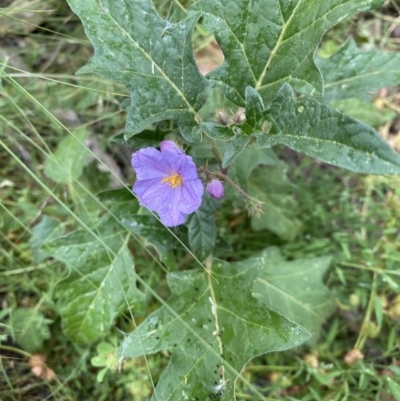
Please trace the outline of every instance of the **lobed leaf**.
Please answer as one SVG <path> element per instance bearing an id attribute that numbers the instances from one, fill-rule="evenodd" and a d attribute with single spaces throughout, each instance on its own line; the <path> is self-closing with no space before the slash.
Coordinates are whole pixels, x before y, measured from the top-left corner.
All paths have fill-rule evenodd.
<path id="1" fill-rule="evenodd" d="M 201 400 L 218 397 L 222 400 L 234 400 L 235 383 L 245 364 L 255 357 L 264 353 L 288 349 L 299 345 L 309 337 L 306 330 L 267 308 L 252 296 L 252 288 L 262 266 L 262 259 L 255 259 L 231 264 L 215 260 L 207 273 L 203 270 L 192 270 L 168 274 L 168 280 L 172 293 L 167 304 L 151 314 L 136 330 L 126 337 L 118 352 L 120 360 L 158 352 L 169 348 L 172 353 L 170 364 L 160 378 L 152 398 L 173 401 L 180 401 L 184 399 Z"/>
<path id="2" fill-rule="evenodd" d="M 285 82 L 291 85 L 295 90 L 308 95 L 323 95 L 323 80 L 320 72 L 314 61 L 314 54 L 324 33 L 343 19 L 353 14 L 382 4 L 383 0 L 325 0 L 312 5 L 309 0 L 295 0 L 291 1 L 271 0 L 260 1 L 248 0 L 198 0 L 189 10 L 201 12 L 201 23 L 214 34 L 225 56 L 223 65 L 206 76 L 222 89 L 228 98 L 240 106 L 245 104 L 245 90 L 248 85 L 254 87 L 267 105 Z"/>
<path id="3" fill-rule="evenodd" d="M 137 308 L 139 311 L 143 306 L 144 294 L 137 289 L 133 260 L 127 245 L 127 236 L 125 228 L 121 231 L 121 227 L 111 217 L 105 216 L 94 229 L 92 233 L 82 229 L 47 244 L 45 250 L 68 266 L 70 271 L 69 276 L 58 285 L 57 290 L 59 301 L 59 310 L 63 320 L 64 332 L 74 341 L 80 343 L 88 343 L 96 340 L 106 333 L 117 315 L 129 307 Z"/>
<path id="4" fill-rule="evenodd" d="M 293 92 L 289 85 L 285 84 L 281 89 L 269 108 L 264 113 L 263 119 L 268 123 L 268 131 L 256 133 L 259 146 L 268 147 L 277 144 L 283 144 L 297 151 L 331 164 L 357 172 L 371 174 L 400 174 L 400 157 L 380 136 L 374 129 L 359 121 L 345 115 L 325 105 L 310 97 L 305 98 L 295 101 Z"/>
<path id="5" fill-rule="evenodd" d="M 205 101 L 205 96 L 210 84 L 199 72 L 194 59 L 192 45 L 192 32 L 199 16 L 193 16 L 179 23 L 175 24 L 165 20 L 158 15 L 151 0 L 127 1 L 101 0 L 68 0 L 70 6 L 82 21 L 87 35 L 95 48 L 94 59 L 79 72 L 92 72 L 123 83 L 129 90 L 131 97 L 128 105 L 123 105 L 129 113 L 124 137 L 128 138 L 144 130 L 150 124 L 170 118 L 183 126 L 196 126 L 198 119 L 197 112 Z"/>

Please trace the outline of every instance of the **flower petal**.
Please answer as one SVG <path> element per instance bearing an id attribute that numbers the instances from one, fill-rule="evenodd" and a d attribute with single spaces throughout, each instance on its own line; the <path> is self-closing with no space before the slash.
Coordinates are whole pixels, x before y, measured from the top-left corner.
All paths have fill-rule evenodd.
<path id="1" fill-rule="evenodd" d="M 198 179 L 198 175 L 197 168 L 194 162 L 193 161 L 192 157 L 185 155 L 185 159 L 183 161 L 180 165 L 178 171 L 182 177 L 187 180 L 196 179 Z"/>
<path id="2" fill-rule="evenodd" d="M 158 212 L 163 223 L 168 226 L 175 226 L 181 224 L 185 221 L 185 214 L 180 208 L 182 197 L 182 187 L 177 187 L 175 188 L 170 188 L 169 193 L 164 197 L 165 201 L 162 207 L 156 212 Z"/>
<path id="3" fill-rule="evenodd" d="M 170 149 L 166 149 L 166 150 L 162 152 L 162 154 L 164 158 L 164 162 L 170 172 L 179 173 L 180 171 L 180 167 L 185 161 L 185 160 L 188 156 L 181 152 L 177 152 L 176 150 Z"/>
<path id="4" fill-rule="evenodd" d="M 162 181 L 159 178 L 148 180 L 137 180 L 132 189 L 140 201 L 140 205 L 145 207 L 153 211 L 157 211 L 165 205 L 166 199 L 165 199 L 168 194 L 165 190 L 166 184 L 169 188 L 169 185 L 161 182 Z"/>
<path id="5" fill-rule="evenodd" d="M 159 178 L 161 179 L 170 173 L 168 164 L 162 154 L 157 149 L 149 147 L 142 149 L 137 152 L 133 153 L 131 163 L 136 173 L 137 179 L 140 180 Z"/>
<path id="6" fill-rule="evenodd" d="M 174 227 L 182 224 L 185 223 L 186 217 L 185 213 L 179 212 L 173 216 L 170 213 L 166 212 L 164 213 L 159 213 L 160 219 L 163 224 L 168 227 Z"/>
<path id="7" fill-rule="evenodd" d="M 204 192 L 203 184 L 201 182 L 199 178 L 194 180 L 184 181 L 182 188 L 182 195 L 181 197 L 182 201 L 180 204 L 179 210 L 187 214 L 195 212 L 200 206 L 202 201 L 202 197 Z"/>
<path id="8" fill-rule="evenodd" d="M 167 227 L 175 227 L 180 225 L 184 223 L 186 219 L 186 214 L 178 211 L 175 215 L 173 215 L 167 211 L 164 211 L 157 214 L 160 216 L 161 223 L 162 223 Z"/>
<path id="9" fill-rule="evenodd" d="M 165 140 L 160 143 L 160 148 L 162 153 L 163 152 L 168 149 L 171 150 L 175 150 L 173 151 L 178 152 L 184 154 L 184 153 L 180 147 L 173 141 L 169 140 Z"/>

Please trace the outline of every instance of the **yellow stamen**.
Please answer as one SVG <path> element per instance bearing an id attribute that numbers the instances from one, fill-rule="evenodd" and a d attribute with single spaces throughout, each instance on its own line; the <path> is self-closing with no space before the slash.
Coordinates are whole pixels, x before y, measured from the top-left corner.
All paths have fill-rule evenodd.
<path id="1" fill-rule="evenodd" d="M 181 185 L 182 185 L 183 181 L 182 177 L 178 174 L 177 173 L 170 176 L 164 178 L 161 182 L 164 183 L 169 183 L 169 185 L 173 188 L 175 188 Z"/>

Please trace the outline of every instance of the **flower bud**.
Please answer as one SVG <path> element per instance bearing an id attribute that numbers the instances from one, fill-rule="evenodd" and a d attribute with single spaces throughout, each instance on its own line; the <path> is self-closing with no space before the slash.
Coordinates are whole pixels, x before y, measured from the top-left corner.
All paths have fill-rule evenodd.
<path id="1" fill-rule="evenodd" d="M 221 181 L 217 179 L 212 179 L 212 181 L 207 184 L 207 192 L 214 198 L 218 199 L 222 199 L 224 195 L 224 189 L 223 185 Z"/>
<path id="2" fill-rule="evenodd" d="M 264 207 L 265 203 L 258 200 L 257 198 L 251 197 L 247 202 L 246 207 L 250 216 L 253 215 L 258 216 L 258 217 L 262 214 L 264 214 Z"/>
<path id="3" fill-rule="evenodd" d="M 236 124 L 241 124 L 245 122 L 246 118 L 246 110 L 243 108 L 239 108 L 237 112 L 232 116 L 232 121 Z"/>
<path id="4" fill-rule="evenodd" d="M 226 126 L 229 126 L 230 124 L 230 118 L 229 116 L 225 111 L 221 110 L 217 110 L 215 113 L 215 118 L 218 124 Z"/>

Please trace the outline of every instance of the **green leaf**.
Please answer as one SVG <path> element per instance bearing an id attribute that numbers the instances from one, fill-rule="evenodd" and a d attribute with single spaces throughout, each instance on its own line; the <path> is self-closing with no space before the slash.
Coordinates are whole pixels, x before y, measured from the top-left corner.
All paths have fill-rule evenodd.
<path id="1" fill-rule="evenodd" d="M 318 58 L 317 63 L 324 77 L 325 83 L 325 93 L 322 100 L 327 103 L 337 100 L 349 98 L 358 98 L 364 101 L 368 101 L 371 96 L 370 92 L 374 92 L 381 88 L 395 85 L 400 83 L 400 55 L 399 53 L 376 50 L 363 51 L 358 49 L 353 39 L 350 39 L 336 54 L 327 59 Z"/>
<path id="2" fill-rule="evenodd" d="M 165 139 L 166 135 L 170 133 L 170 129 L 166 129 L 166 127 L 161 127 L 162 123 L 158 123 L 151 129 L 144 129 L 141 133 L 127 139 L 125 137 L 125 133 L 119 133 L 114 135 L 110 138 L 110 142 L 118 143 L 118 144 L 129 147 L 133 149 L 138 149 L 146 147 L 158 147 L 161 141 Z"/>
<path id="3" fill-rule="evenodd" d="M 107 190 L 100 193 L 98 195 L 99 200 L 104 202 L 109 201 L 114 206 L 115 212 L 121 212 L 125 209 L 133 210 L 134 212 L 138 212 L 139 206 L 137 200 L 133 193 L 130 189 L 123 187 L 125 188 L 121 188 L 112 190 Z"/>
<path id="4" fill-rule="evenodd" d="M 208 136 L 213 139 L 217 140 L 226 141 L 231 140 L 234 136 L 235 134 L 232 127 L 230 126 L 223 126 L 208 122 L 204 122 L 206 123 L 201 123 L 201 128 L 206 134 Z"/>
<path id="5" fill-rule="evenodd" d="M 14 310 L 8 323 L 12 328 L 13 333 L 15 340 L 22 348 L 28 352 L 34 352 L 40 349 L 43 345 L 44 341 L 50 338 L 49 324 L 50 320 L 47 320 L 41 312 L 34 308 L 19 308 Z"/>
<path id="6" fill-rule="evenodd" d="M 188 228 L 188 237 L 190 248 L 199 259 L 204 260 L 213 250 L 216 244 L 217 230 L 215 222 L 215 212 L 218 205 L 216 201 L 206 194 L 203 198 L 201 206 L 196 212 L 190 215 L 186 224 Z"/>
<path id="7" fill-rule="evenodd" d="M 264 110 L 264 105 L 262 99 L 259 94 L 255 89 L 250 86 L 247 86 L 245 91 L 246 109 L 246 119 L 240 128 L 248 135 L 254 134 L 254 131 L 263 131 L 262 126 L 262 121 L 260 125 L 260 118 Z"/>
<path id="8" fill-rule="evenodd" d="M 91 358 L 91 364 L 96 367 L 104 367 L 98 372 L 97 377 L 97 382 L 102 382 L 106 374 L 109 370 L 114 371 L 118 368 L 118 360 L 116 354 L 116 346 L 106 342 L 102 342 L 97 345 L 97 349 L 98 355 Z"/>
<path id="9" fill-rule="evenodd" d="M 105 376 L 109 369 L 107 367 L 102 369 L 98 372 L 96 379 L 97 381 L 98 382 L 100 383 L 103 382 Z"/>
<path id="10" fill-rule="evenodd" d="M 169 365 L 159 380 L 152 399 L 175 401 L 196 399 L 203 400 L 220 396 L 222 400 L 234 400 L 235 384 L 244 366 L 253 358 L 264 353 L 289 349 L 297 346 L 309 338 L 309 334 L 306 330 L 267 308 L 252 296 L 252 288 L 262 266 L 262 259 L 254 259 L 232 264 L 215 260 L 208 272 L 201 270 L 193 270 L 174 273 L 170 273 L 167 278 L 172 294 L 167 304 L 151 314 L 137 329 L 128 336 L 118 350 L 121 359 L 155 353 L 167 349 L 172 350 L 172 357 Z"/>
<path id="11" fill-rule="evenodd" d="M 97 193 L 110 187 L 110 180 L 112 175 L 110 171 L 103 171 L 99 165 L 99 160 L 95 159 L 84 167 L 82 176 L 80 178 L 80 183 L 88 189 L 93 193 Z M 87 203 L 90 199 L 83 199 L 83 203 Z M 93 199 L 92 197 L 89 198 Z"/>
<path id="12" fill-rule="evenodd" d="M 248 135 L 244 135 L 239 129 L 237 133 L 229 144 L 224 154 L 222 165 L 223 168 L 227 167 L 230 164 L 239 156 L 250 142 L 252 137 Z"/>
<path id="13" fill-rule="evenodd" d="M 392 395 L 395 399 L 396 401 L 400 401 L 400 385 L 392 379 L 389 377 L 386 379 L 388 383 L 389 389 Z"/>
<path id="14" fill-rule="evenodd" d="M 148 214 L 139 214 L 139 210 L 138 203 L 132 192 L 125 188 L 105 191 L 99 194 L 100 201 L 111 201 L 110 211 L 122 225 L 126 227 L 130 232 L 145 239 L 147 243 L 152 244 L 159 254 L 161 259 L 167 256 L 167 252 L 178 245 L 176 240 L 159 220 L 152 215 Z"/>
<path id="15" fill-rule="evenodd" d="M 217 110 L 223 110 L 236 111 L 237 105 L 228 100 L 224 94 L 217 88 L 211 88 L 208 92 L 206 101 L 204 105 L 199 112 L 200 115 L 203 121 L 215 120 Z"/>
<path id="16" fill-rule="evenodd" d="M 87 160 L 87 158 L 89 151 L 83 142 L 88 138 L 89 133 L 84 127 L 73 132 L 73 135 L 69 135 L 58 144 L 57 148 L 53 154 L 48 156 L 44 166 L 44 172 L 48 177 L 57 183 L 69 184 L 80 177 Z"/>
<path id="17" fill-rule="evenodd" d="M 260 274 L 254 285 L 253 294 L 256 298 L 263 302 L 270 308 L 306 328 L 312 335 L 312 341 L 317 339 L 321 325 L 334 310 L 334 304 L 332 295 L 328 289 L 321 281 L 331 262 L 331 257 L 321 257 L 310 259 L 301 259 L 287 262 L 281 255 L 278 248 L 269 248 L 262 253 L 264 264 Z"/>
<path id="18" fill-rule="evenodd" d="M 268 133 L 260 132 L 256 134 L 259 146 L 266 147 L 278 144 L 283 144 L 297 151 L 331 164 L 357 172 L 371 174 L 400 174 L 400 157 L 380 136 L 375 130 L 363 123 L 334 110 L 310 97 L 295 101 L 292 89 L 286 83 L 279 92 L 269 109 L 264 112 L 264 119 L 269 122 Z"/>
<path id="19" fill-rule="evenodd" d="M 175 24 L 165 20 L 158 15 L 151 0 L 117 2 L 113 0 L 68 0 L 70 6 L 82 21 L 87 35 L 93 44 L 95 51 L 94 59 L 79 72 L 92 72 L 123 83 L 128 89 L 131 96 L 125 136 L 128 138 L 142 131 L 150 124 L 170 118 L 183 126 L 196 126 L 198 119 L 197 112 L 205 101 L 205 96 L 210 84 L 199 72 L 194 59 L 192 44 L 192 32 L 199 16 L 191 17 L 179 23 Z M 184 132 L 190 132 L 189 128 Z"/>
<path id="20" fill-rule="evenodd" d="M 247 189 L 248 180 L 252 171 L 253 171 L 256 166 L 263 165 L 275 165 L 280 161 L 275 154 L 270 148 L 264 149 L 260 149 L 254 144 L 246 147 L 243 151 L 232 164 L 230 168 L 229 174 L 231 175 L 235 182 L 237 182 L 242 189 L 246 191 Z"/>
<path id="21" fill-rule="evenodd" d="M 320 72 L 314 61 L 314 54 L 324 33 L 343 19 L 353 14 L 382 4 L 383 0 L 325 0 L 317 4 L 306 0 L 285 1 L 275 0 L 254 1 L 246 0 L 198 0 L 189 10 L 201 12 L 201 23 L 214 34 L 224 54 L 225 60 L 222 66 L 211 72 L 207 77 L 220 87 L 229 99 L 242 106 L 245 102 L 245 88 L 250 85 L 257 90 L 264 102 L 268 104 L 276 94 L 284 82 L 288 83 L 298 91 L 310 95 L 323 94 L 323 80 Z"/>
<path id="22" fill-rule="evenodd" d="M 301 222 L 297 219 L 298 209 L 298 205 L 293 196 L 295 186 L 289 182 L 286 176 L 286 164 L 280 163 L 273 166 L 266 166 L 254 170 L 248 182 L 248 193 L 262 203 L 262 213 L 251 215 L 251 223 L 253 230 L 258 231 L 267 229 L 273 232 L 285 240 L 290 241 L 296 237 L 301 228 Z"/>
<path id="23" fill-rule="evenodd" d="M 32 236 L 30 242 L 33 257 L 36 263 L 40 263 L 44 261 L 49 255 L 42 249 L 40 249 L 45 243 L 55 239 L 63 235 L 64 231 L 63 227 L 59 221 L 54 219 L 47 215 L 44 215 L 42 219 L 39 223 L 35 225 L 32 231 Z"/>
<path id="24" fill-rule="evenodd" d="M 379 109 L 375 104 L 370 102 L 366 103 L 356 98 L 350 98 L 332 102 L 331 107 L 341 112 L 354 118 L 362 121 L 374 127 L 378 127 L 393 119 L 396 115 L 395 111 L 390 111 L 386 109 Z"/>
<path id="25" fill-rule="evenodd" d="M 144 294 L 137 289 L 136 284 L 137 277 L 134 270 L 134 263 L 127 245 L 129 237 L 124 229 L 111 217 L 105 216 L 91 232 L 84 230 L 79 230 L 46 245 L 46 250 L 69 267 L 70 271 L 69 276 L 57 286 L 59 302 L 59 310 L 63 320 L 64 332 L 74 341 L 80 343 L 88 343 L 96 340 L 105 334 L 118 314 L 131 307 L 137 311 L 143 308 Z"/>

